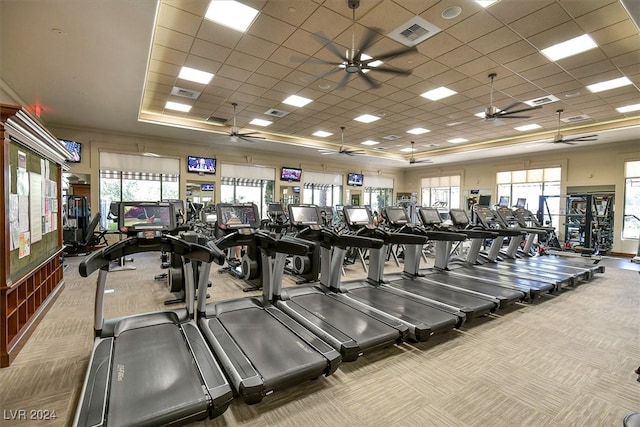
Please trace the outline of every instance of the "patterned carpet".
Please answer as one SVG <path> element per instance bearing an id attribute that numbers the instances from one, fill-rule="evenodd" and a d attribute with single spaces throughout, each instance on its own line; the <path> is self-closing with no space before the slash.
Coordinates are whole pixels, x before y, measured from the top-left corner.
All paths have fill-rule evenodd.
<path id="1" fill-rule="evenodd" d="M 376 352 L 349 363 L 343 363 L 334 375 L 308 382 L 268 397 L 258 404 L 249 406 L 236 399 L 221 417 L 199 424 L 218 426 L 619 426 L 627 413 L 640 410 L 640 385 L 632 371 L 640 365 L 640 277 L 637 270 L 607 266 L 606 273 L 597 275 L 592 281 L 529 305 L 519 304 L 422 343 L 406 343 Z M 85 280 L 76 273 L 80 258 L 68 258 L 64 290 L 11 366 L 0 370 L 0 408 L 3 412 L 2 425 L 68 425 L 72 421 L 92 347 L 92 327 L 95 275 Z M 152 278 L 161 272 L 159 254 L 135 255 L 135 270 L 110 273 L 107 287 L 114 290 L 105 296 L 107 317 L 165 308 L 162 301 L 171 298 L 164 283 Z M 210 277 L 213 285 L 209 292 L 215 300 L 248 295 L 242 292 L 243 282 L 213 270 Z M 56 420 L 42 421 L 9 419 L 18 410 L 55 412 Z M 356 263 L 347 269 L 347 280 L 364 277 L 362 266 Z M 293 286 L 293 280 L 287 275 L 286 286 Z M 389 270 L 398 269 L 393 263 L 388 263 Z"/>

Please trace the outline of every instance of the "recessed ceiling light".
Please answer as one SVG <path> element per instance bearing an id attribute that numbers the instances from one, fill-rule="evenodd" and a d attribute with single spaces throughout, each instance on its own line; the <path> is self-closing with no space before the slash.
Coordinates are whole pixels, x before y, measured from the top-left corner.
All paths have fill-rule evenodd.
<path id="1" fill-rule="evenodd" d="M 318 85 L 319 88 L 325 90 L 329 89 L 331 86 L 330 84 L 326 83 L 322 83 Z"/>
<path id="2" fill-rule="evenodd" d="M 230 0 L 212 0 L 205 15 L 205 18 L 238 31 L 245 32 L 253 22 L 258 13 L 257 10 L 236 1 Z"/>
<path id="3" fill-rule="evenodd" d="M 312 102 L 312 100 L 299 96 L 295 95 L 291 95 L 283 101 L 282 102 L 286 104 L 291 105 L 298 107 L 302 107 Z"/>
<path id="4" fill-rule="evenodd" d="M 424 128 L 418 127 L 419 128 L 414 128 L 407 131 L 407 133 L 418 135 L 430 132 L 430 130 Z"/>
<path id="5" fill-rule="evenodd" d="M 450 20 L 448 19 L 453 19 L 459 16 L 462 11 L 461 7 L 457 6 L 453 6 L 446 8 L 441 14 L 442 18 L 445 19 Z"/>
<path id="6" fill-rule="evenodd" d="M 184 66 L 183 66 L 180 71 L 178 78 L 198 83 L 203 84 L 208 84 L 214 76 L 214 74 Z"/>
<path id="7" fill-rule="evenodd" d="M 192 107 L 191 105 L 184 104 L 171 101 L 167 101 L 166 105 L 165 103 L 165 108 L 168 109 L 183 112 L 189 112 Z"/>
<path id="8" fill-rule="evenodd" d="M 529 125 L 525 125 L 514 128 L 515 130 L 522 131 L 527 131 L 541 128 L 541 126 L 537 124 L 527 124 Z"/>
<path id="9" fill-rule="evenodd" d="M 370 123 L 376 121 L 380 119 L 380 117 L 368 114 L 365 114 L 355 118 L 354 120 L 365 123 Z"/>
<path id="10" fill-rule="evenodd" d="M 325 131 L 321 131 L 321 130 L 313 133 L 312 135 L 318 137 L 327 137 L 333 135 L 332 133 Z"/>
<path id="11" fill-rule="evenodd" d="M 255 118 L 257 119 L 254 119 L 250 122 L 249 123 L 253 125 L 262 126 L 267 126 L 271 124 L 272 124 L 272 122 L 267 120 L 259 119 Z"/>
<path id="12" fill-rule="evenodd" d="M 379 144 L 379 142 L 377 141 L 371 140 L 367 140 L 360 143 L 363 145 L 365 145 L 370 146 Z"/>
<path id="13" fill-rule="evenodd" d="M 590 85 L 587 86 L 587 89 L 593 93 L 601 92 L 604 91 L 624 86 L 632 84 L 632 82 L 626 77 L 622 77 L 610 80 Z"/>
<path id="14" fill-rule="evenodd" d="M 476 0 L 477 3 L 484 8 L 486 8 L 499 1 L 500 0 Z"/>
<path id="15" fill-rule="evenodd" d="M 581 53 L 596 47 L 598 46 L 593 39 L 587 34 L 565 41 L 541 50 L 540 52 L 552 61 L 555 61 Z"/>
<path id="16" fill-rule="evenodd" d="M 421 94 L 421 96 L 431 100 L 436 101 L 458 93 L 454 91 L 445 87 L 441 87 L 434 89 Z"/>
<path id="17" fill-rule="evenodd" d="M 468 140 L 464 138 L 452 138 L 454 139 L 447 140 L 447 142 L 456 144 L 457 143 L 461 143 L 468 142 Z"/>
<path id="18" fill-rule="evenodd" d="M 624 113 L 636 111 L 640 110 L 640 104 L 631 104 L 633 105 L 629 105 L 621 107 L 616 108 L 617 111 L 621 113 Z"/>

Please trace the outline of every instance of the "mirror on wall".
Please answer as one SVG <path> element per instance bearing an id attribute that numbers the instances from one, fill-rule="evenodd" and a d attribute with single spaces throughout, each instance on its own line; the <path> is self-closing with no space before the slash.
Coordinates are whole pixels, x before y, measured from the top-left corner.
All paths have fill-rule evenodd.
<path id="1" fill-rule="evenodd" d="M 193 203 L 202 204 L 204 208 L 210 205 L 215 204 L 215 184 L 211 182 L 205 182 L 187 181 L 186 188 L 186 200 Z"/>

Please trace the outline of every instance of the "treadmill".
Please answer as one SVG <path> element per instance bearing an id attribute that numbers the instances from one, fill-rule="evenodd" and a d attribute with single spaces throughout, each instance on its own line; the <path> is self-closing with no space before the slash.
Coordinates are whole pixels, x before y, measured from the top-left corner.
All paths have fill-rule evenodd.
<path id="1" fill-rule="evenodd" d="M 426 272 L 422 279 L 436 284 L 443 285 L 456 289 L 467 290 L 475 294 L 484 295 L 489 295 L 499 301 L 499 310 L 517 302 L 523 301 L 528 294 L 522 290 L 509 286 L 502 286 L 498 283 L 494 283 L 474 278 L 448 274 L 450 269 L 435 267 Z M 403 207 L 396 206 L 394 207 L 385 207 L 383 211 L 388 226 L 400 231 L 408 227 L 409 221 L 407 213 Z M 458 238 L 450 241 L 462 242 L 470 236 L 466 233 L 451 233 Z M 423 215 L 423 209 L 429 209 L 434 215 L 439 217 L 438 211 L 434 208 L 419 208 L 419 214 Z M 446 253 L 450 253 L 449 244 L 444 249 Z M 436 234 L 438 231 L 432 231 L 431 234 Z M 435 236 L 431 240 L 438 240 Z M 485 232 L 484 235 L 489 234 Z"/>
<path id="2" fill-rule="evenodd" d="M 360 248 L 380 248 L 383 244 L 382 240 L 345 234 L 339 234 L 317 224 L 321 217 L 317 208 L 307 209 L 308 205 L 296 205 L 295 210 L 291 204 L 289 210 L 295 221 L 308 223 L 313 232 L 304 233 L 306 239 L 310 239 L 314 233 L 321 246 L 321 270 L 319 283 L 286 288 L 282 289 L 279 282 L 274 282 L 273 301 L 277 307 L 335 348 L 342 356 L 343 361 L 353 361 L 365 354 L 403 341 L 408 336 L 408 327 L 398 319 L 358 303 L 345 295 L 332 291 L 329 286 L 332 280 L 339 280 L 347 247 Z"/>
<path id="3" fill-rule="evenodd" d="M 497 232 L 503 237 L 494 240 L 486 256 L 487 264 L 482 264 L 479 268 L 513 272 L 517 274 L 522 274 L 542 278 L 556 280 L 559 285 L 563 285 L 574 286 L 578 281 L 582 279 L 583 274 L 556 266 L 549 266 L 544 268 L 541 266 L 529 265 L 525 262 L 516 262 L 512 255 L 519 247 L 523 237 L 528 232 L 519 228 L 510 228 L 503 223 L 495 211 L 486 206 L 476 206 L 476 218 L 480 226 L 486 229 Z M 509 237 L 507 250 L 503 252 L 504 238 Z"/>
<path id="4" fill-rule="evenodd" d="M 382 271 L 376 272 L 378 281 L 396 290 L 417 296 L 442 305 L 454 308 L 464 313 L 467 321 L 493 312 L 500 307 L 500 299 L 489 295 L 449 286 L 433 281 L 423 280 L 417 272 L 422 250 L 422 244 L 405 245 L 404 268 L 402 273 L 384 277 Z M 344 206 L 345 221 L 348 227 L 357 233 L 369 234 L 372 229 L 367 208 L 356 206 Z M 443 269 L 446 265 L 446 250 L 438 250 L 446 247 L 447 243 L 458 240 L 464 240 L 465 236 L 449 233 L 444 233 L 436 239 L 436 254 L 442 262 Z"/>
<path id="5" fill-rule="evenodd" d="M 376 310 L 395 319 L 408 327 L 408 339 L 419 341 L 426 341 L 432 334 L 448 331 L 455 327 L 461 326 L 465 319 L 465 315 L 458 309 L 433 302 L 417 296 L 404 293 L 380 283 L 376 276 L 376 272 L 380 270 L 380 264 L 384 266 L 384 255 L 387 251 L 390 244 L 399 244 L 410 243 L 422 245 L 426 242 L 427 237 L 423 235 L 412 234 L 388 233 L 381 230 L 370 237 L 381 238 L 385 243 L 380 249 L 369 249 L 369 280 L 357 280 L 346 283 L 340 281 L 340 275 L 328 275 L 331 280 L 323 280 L 324 285 L 334 292 L 339 293 L 357 303 L 370 310 Z M 317 206 L 305 204 L 289 205 L 290 219 L 293 226 L 301 230 L 300 236 L 315 242 L 322 240 L 323 232 L 321 212 Z M 337 248 L 333 251 L 339 251 L 343 249 Z"/>
<path id="6" fill-rule="evenodd" d="M 536 233 L 529 233 L 526 238 L 524 248 L 518 253 L 527 259 L 545 264 L 551 263 L 560 265 L 566 267 L 580 269 L 586 269 L 590 271 L 592 276 L 596 273 L 604 273 L 605 269 L 604 265 L 599 264 L 600 259 L 593 259 L 583 256 L 578 257 L 566 256 L 566 257 L 550 255 L 540 256 L 531 256 L 531 249 L 535 240 Z M 512 211 L 512 216 L 507 213 L 504 219 L 523 229 L 535 230 L 539 230 L 545 233 L 552 233 L 556 230 L 552 227 L 545 227 L 540 224 L 535 216 L 528 210 L 524 208 L 517 208 Z"/>
<path id="7" fill-rule="evenodd" d="M 195 289 L 192 262 L 201 262 L 199 281 L 205 288 L 212 261 L 222 264 L 225 260 L 221 252 L 184 241 L 164 233 L 175 227 L 175 217 L 171 203 L 122 202 L 120 206 L 119 225 L 130 237 L 95 252 L 85 258 L 79 266 L 80 276 L 87 277 L 99 269 L 95 297 L 95 315 L 94 319 L 95 341 L 73 422 L 74 426 L 139 425 L 180 425 L 218 416 L 226 410 L 233 397 L 231 388 L 193 319 L 194 293 Z M 103 316 L 104 296 L 110 262 L 132 254 L 151 251 L 164 251 L 181 256 L 185 265 L 187 303 L 185 308 L 140 314 L 105 320 Z"/>
<path id="8" fill-rule="evenodd" d="M 552 293 L 558 289 L 557 281 L 550 279 L 546 280 L 535 276 L 529 276 L 523 277 L 518 275 L 496 271 L 487 271 L 475 267 L 479 264 L 478 257 L 481 247 L 486 239 L 499 239 L 500 235 L 497 231 L 474 228 L 469 230 L 470 222 L 467 214 L 464 210 L 451 208 L 449 212 L 449 216 L 452 222 L 455 231 L 463 233 L 472 241 L 465 260 L 457 259 L 452 259 L 449 264 L 449 274 L 490 283 L 495 286 L 518 290 L 525 293 L 525 299 L 530 302 L 547 293 Z M 419 213 L 422 223 L 429 227 L 439 228 L 443 221 L 435 209 L 421 207 Z"/>
<path id="9" fill-rule="evenodd" d="M 249 297 L 206 303 L 206 285 L 200 282 L 198 292 L 198 325 L 231 381 L 234 391 L 248 404 L 255 404 L 274 392 L 320 376 L 332 374 L 341 362 L 341 355 L 330 346 L 274 306 L 270 301 L 271 289 L 274 284 L 281 281 L 287 253 L 302 254 L 309 250 L 303 241 L 287 236 L 277 239 L 267 231 L 252 228 L 250 219 L 259 216 L 256 204 L 218 204 L 218 221 L 233 218 L 246 218 L 242 221 L 233 220 L 223 224 L 228 233 L 219 239 L 209 244 L 222 250 L 241 245 L 254 245 L 261 255 L 263 297 Z"/>

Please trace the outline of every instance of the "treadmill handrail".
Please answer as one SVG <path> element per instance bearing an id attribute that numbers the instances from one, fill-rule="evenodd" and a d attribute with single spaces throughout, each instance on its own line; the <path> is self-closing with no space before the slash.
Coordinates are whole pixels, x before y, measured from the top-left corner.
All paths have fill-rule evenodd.
<path id="1" fill-rule="evenodd" d="M 223 250 L 232 247 L 250 244 L 254 244 L 258 248 L 266 251 L 268 255 L 279 253 L 284 253 L 294 255 L 305 255 L 309 249 L 309 243 L 302 239 L 291 236 L 284 236 L 277 238 L 265 230 L 248 228 L 238 229 L 212 242 L 207 243 L 207 247 L 216 247 Z"/>
<path id="2" fill-rule="evenodd" d="M 87 277 L 95 271 L 99 269 L 107 269 L 112 261 L 133 254 L 143 252 L 163 251 L 177 254 L 185 258 L 199 261 L 207 263 L 215 262 L 220 265 L 224 264 L 225 260 L 225 254 L 217 248 L 209 248 L 195 243 L 191 243 L 174 236 L 168 235 L 162 235 L 150 239 L 143 237 L 131 237 L 110 245 L 95 252 L 83 259 L 79 266 L 79 272 L 82 277 Z"/>

